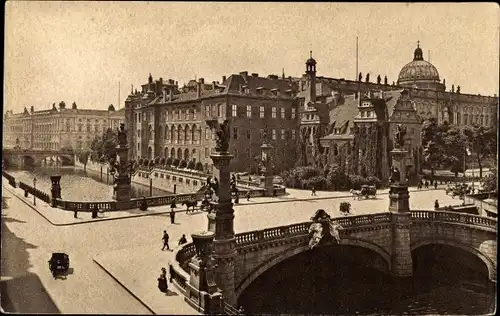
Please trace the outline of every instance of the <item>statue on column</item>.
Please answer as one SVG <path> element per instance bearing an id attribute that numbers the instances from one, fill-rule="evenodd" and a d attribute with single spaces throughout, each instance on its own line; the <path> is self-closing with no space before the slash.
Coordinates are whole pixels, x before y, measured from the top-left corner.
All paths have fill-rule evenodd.
<path id="1" fill-rule="evenodd" d="M 127 134 L 125 130 L 125 125 L 124 123 L 120 123 L 120 127 L 118 133 L 118 144 L 121 145 L 126 145 L 127 143 Z"/>
<path id="2" fill-rule="evenodd" d="M 400 171 L 394 166 L 392 166 L 390 172 L 390 180 L 389 178 L 390 183 L 395 183 L 400 181 Z"/>
<path id="3" fill-rule="evenodd" d="M 403 147 L 404 145 L 404 137 L 406 134 L 406 127 L 400 124 L 398 124 L 394 135 L 394 147 L 399 148 Z"/>
<path id="4" fill-rule="evenodd" d="M 206 121 L 210 128 L 215 130 L 216 140 L 216 151 L 221 152 L 227 152 L 227 151 L 229 147 L 230 131 L 229 126 L 229 120 L 223 120 L 222 122 L 215 120 L 208 120 Z"/>

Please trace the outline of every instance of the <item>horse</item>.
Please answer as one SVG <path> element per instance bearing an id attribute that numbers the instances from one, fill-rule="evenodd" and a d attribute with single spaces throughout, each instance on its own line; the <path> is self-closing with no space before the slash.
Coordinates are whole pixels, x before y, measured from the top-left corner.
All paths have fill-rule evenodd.
<path id="1" fill-rule="evenodd" d="M 353 199 L 355 199 L 357 197 L 358 200 L 360 200 L 362 195 L 361 193 L 362 192 L 357 190 L 351 189 L 349 192 L 353 195 Z"/>
<path id="2" fill-rule="evenodd" d="M 194 200 L 184 200 L 181 205 L 185 205 L 187 206 L 186 213 L 187 214 L 190 212 L 189 208 L 192 207 L 192 208 L 191 212 L 195 212 L 195 208 L 197 205 L 198 201 Z"/>

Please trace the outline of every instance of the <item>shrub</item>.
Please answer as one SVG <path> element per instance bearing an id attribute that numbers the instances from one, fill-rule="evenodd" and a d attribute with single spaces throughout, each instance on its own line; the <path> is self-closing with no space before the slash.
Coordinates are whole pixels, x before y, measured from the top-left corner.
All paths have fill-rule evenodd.
<path id="1" fill-rule="evenodd" d="M 187 166 L 187 162 L 185 160 L 181 160 L 179 163 L 178 167 L 181 168 L 186 168 Z"/>
<path id="2" fill-rule="evenodd" d="M 195 165 L 195 169 L 199 171 L 203 171 L 203 164 L 201 162 L 197 162 Z"/>
<path id="3" fill-rule="evenodd" d="M 194 169 L 195 167 L 195 163 L 193 161 L 189 161 L 187 164 L 187 168 L 190 169 Z"/>
<path id="4" fill-rule="evenodd" d="M 146 166 L 145 167 L 149 165 L 149 163 L 148 159 L 144 159 L 143 162 L 142 166 Z"/>
<path id="5" fill-rule="evenodd" d="M 163 157 L 162 157 L 159 162 L 161 165 L 165 165 L 165 163 L 166 159 Z"/>
<path id="6" fill-rule="evenodd" d="M 327 181 L 325 177 L 321 175 L 317 175 L 319 176 L 315 176 L 308 179 L 303 180 L 303 186 L 306 188 L 311 188 L 313 187 L 320 190 L 325 189 L 327 186 Z"/>
<path id="7" fill-rule="evenodd" d="M 172 157 L 168 157 L 166 160 L 165 164 L 169 166 L 172 165 L 173 161 L 173 158 Z"/>
<path id="8" fill-rule="evenodd" d="M 138 160 L 138 164 L 141 165 L 142 165 L 144 160 L 145 159 L 141 158 Z"/>
<path id="9" fill-rule="evenodd" d="M 155 163 L 152 159 L 151 162 L 150 160 L 148 166 L 151 167 L 152 167 L 156 164 Z"/>
<path id="10" fill-rule="evenodd" d="M 349 176 L 348 176 L 344 173 L 338 167 L 334 166 L 334 167 L 330 168 L 326 177 L 327 179 L 328 187 L 334 190 L 348 190 L 351 188 L 351 184 Z"/>
<path id="11" fill-rule="evenodd" d="M 351 204 L 348 202 L 341 202 L 339 206 L 339 210 L 341 214 L 347 215 L 349 212 L 350 214 Z"/>
<path id="12" fill-rule="evenodd" d="M 158 165 L 160 161 L 160 157 L 157 156 L 154 160 L 154 164 L 157 165 Z"/>
<path id="13" fill-rule="evenodd" d="M 173 166 L 177 167 L 179 165 L 180 161 L 178 158 L 175 158 L 172 163 Z"/>

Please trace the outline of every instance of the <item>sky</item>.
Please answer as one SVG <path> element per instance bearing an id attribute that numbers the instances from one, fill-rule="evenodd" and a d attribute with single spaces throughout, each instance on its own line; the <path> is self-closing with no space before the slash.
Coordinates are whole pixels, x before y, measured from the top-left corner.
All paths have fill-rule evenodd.
<path id="1" fill-rule="evenodd" d="M 426 61 L 430 49 L 430 61 L 438 69 L 441 79 L 446 78 L 447 90 L 460 85 L 462 93 L 489 95 L 498 94 L 499 80 L 499 6 L 494 3 L 424 3 L 420 4 L 366 3 L 306 3 L 154 2 L 59 2 L 11 1 L 6 3 L 4 94 L 4 110 L 19 112 L 32 105 L 38 110 L 51 108 L 52 103 L 64 100 L 68 105 L 76 101 L 78 108 L 106 109 L 109 104 L 117 105 L 120 81 L 120 108 L 131 90 L 131 85 L 138 88 L 147 81 L 150 72 L 154 79 L 174 79 L 181 85 L 195 78 L 204 78 L 206 82 L 221 81 L 222 77 L 246 71 L 264 76 L 271 74 L 281 75 L 283 67 L 287 76 L 300 77 L 305 71 L 305 63 L 311 49 L 317 62 L 317 75 L 337 78 L 356 79 L 356 36 L 359 36 L 359 70 L 364 75 L 369 72 L 373 82 L 379 73 L 382 78 L 387 75 L 389 83 L 396 81 L 401 68 L 413 59 L 413 52 L 419 40 Z"/>

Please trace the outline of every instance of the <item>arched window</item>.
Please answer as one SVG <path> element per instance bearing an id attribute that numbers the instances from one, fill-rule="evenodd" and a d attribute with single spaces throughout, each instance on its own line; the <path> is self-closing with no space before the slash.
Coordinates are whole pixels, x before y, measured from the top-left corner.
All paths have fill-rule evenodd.
<path id="1" fill-rule="evenodd" d="M 189 150 L 186 148 L 184 151 L 184 159 L 186 162 L 189 161 Z"/>
<path id="2" fill-rule="evenodd" d="M 177 151 L 177 157 L 175 158 L 182 159 L 182 150 L 179 148 Z"/>
<path id="3" fill-rule="evenodd" d="M 191 134 L 189 126 L 185 126 L 185 130 L 184 128 L 185 131 L 184 138 L 187 144 L 189 142 Z"/>
<path id="4" fill-rule="evenodd" d="M 191 157 L 193 162 L 196 162 L 196 157 L 195 159 L 196 155 L 196 149 L 192 149 L 192 157 Z"/>
<path id="5" fill-rule="evenodd" d="M 164 158 L 168 158 L 169 154 L 168 148 L 166 146 L 164 149 Z"/>
<path id="6" fill-rule="evenodd" d="M 170 152 L 170 156 L 171 158 L 175 158 L 175 150 L 173 147 Z"/>
<path id="7" fill-rule="evenodd" d="M 191 129 L 191 139 L 194 145 L 195 143 L 196 145 L 196 125 L 193 125 Z"/>
<path id="8" fill-rule="evenodd" d="M 176 134 L 175 126 L 172 126 L 170 132 L 170 142 L 175 142 L 176 140 L 176 136 L 175 132 Z"/>
<path id="9" fill-rule="evenodd" d="M 164 131 L 164 139 L 167 140 L 170 138 L 169 126 L 166 125 Z"/>
<path id="10" fill-rule="evenodd" d="M 337 144 L 334 144 L 333 147 L 334 156 L 337 156 L 338 154 L 338 148 Z"/>

